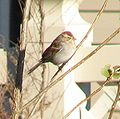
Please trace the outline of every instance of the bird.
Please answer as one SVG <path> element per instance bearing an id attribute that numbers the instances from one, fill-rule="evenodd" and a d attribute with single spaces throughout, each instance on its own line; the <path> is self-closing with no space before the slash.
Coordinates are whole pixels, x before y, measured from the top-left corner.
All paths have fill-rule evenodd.
<path id="1" fill-rule="evenodd" d="M 29 69 L 28 74 L 32 73 L 33 71 L 43 63 L 51 62 L 52 63 L 55 65 L 59 66 L 59 65 L 64 63 L 68 61 L 73 55 L 75 52 L 76 48 L 75 41 L 76 39 L 70 31 L 65 31 L 63 32 L 55 38 L 49 47 L 43 52 L 42 57 L 33 67 Z"/>

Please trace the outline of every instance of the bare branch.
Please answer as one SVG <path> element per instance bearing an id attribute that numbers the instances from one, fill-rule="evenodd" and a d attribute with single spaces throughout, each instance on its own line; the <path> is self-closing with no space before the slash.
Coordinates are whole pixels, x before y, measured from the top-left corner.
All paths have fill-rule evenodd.
<path id="1" fill-rule="evenodd" d="M 88 101 L 89 100 L 99 92 L 100 92 L 105 85 L 111 81 L 111 76 L 108 78 L 107 79 L 103 84 L 102 86 L 97 89 L 91 94 L 86 98 L 84 99 L 80 102 L 72 109 L 62 118 L 65 119 L 77 108 L 86 101 Z"/>
<path id="2" fill-rule="evenodd" d="M 105 9 L 108 2 L 108 0 L 105 0 L 103 6 L 102 4 L 102 8 L 100 10 L 92 23 L 92 24 L 88 31 L 80 43 L 78 44 L 77 49 L 78 51 L 79 48 L 83 43 L 86 39 L 93 28 L 99 19 L 104 10 Z"/>
<path id="3" fill-rule="evenodd" d="M 20 118 L 21 114 L 21 111 L 20 110 L 22 105 L 21 104 L 21 99 L 22 95 L 21 97 L 22 85 L 23 75 L 24 63 L 25 53 L 27 41 L 28 37 L 27 38 L 28 23 L 30 15 L 30 11 L 32 0 L 27 0 L 26 3 L 25 9 L 24 10 L 24 14 L 22 28 L 21 36 L 20 41 L 21 39 L 20 43 L 19 54 L 18 58 L 17 71 L 16 79 L 15 83 L 16 89 L 14 90 L 15 100 L 16 106 L 14 111 L 15 115 L 15 119 L 16 119 Z"/>
<path id="4" fill-rule="evenodd" d="M 118 83 L 118 87 L 117 85 L 118 88 L 116 96 L 111 108 L 110 113 L 108 119 L 112 119 L 112 116 L 116 106 L 118 101 L 120 100 L 120 96 L 119 98 L 120 94 L 120 80 Z"/>

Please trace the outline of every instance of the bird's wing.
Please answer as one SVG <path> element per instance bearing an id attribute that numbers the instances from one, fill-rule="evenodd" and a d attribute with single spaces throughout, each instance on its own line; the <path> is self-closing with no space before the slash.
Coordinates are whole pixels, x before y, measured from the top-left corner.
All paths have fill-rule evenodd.
<path id="1" fill-rule="evenodd" d="M 60 44 L 61 40 L 61 36 L 58 36 L 52 43 L 44 52 L 42 56 L 42 61 L 47 62 L 51 61 L 52 59 L 56 53 L 62 50 L 62 45 Z"/>

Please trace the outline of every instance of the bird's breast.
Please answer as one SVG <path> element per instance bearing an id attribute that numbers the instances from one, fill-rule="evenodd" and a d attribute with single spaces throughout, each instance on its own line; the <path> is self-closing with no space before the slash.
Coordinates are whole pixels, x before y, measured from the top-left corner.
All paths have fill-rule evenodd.
<path id="1" fill-rule="evenodd" d="M 63 43 L 62 46 L 61 50 L 58 52 L 56 54 L 53 58 L 53 62 L 52 63 L 56 65 L 59 65 L 66 62 L 70 57 L 71 59 L 71 57 L 74 53 L 76 49 L 76 48 L 75 44 L 71 44 L 70 42 L 70 44 L 68 43 L 67 45 Z"/>

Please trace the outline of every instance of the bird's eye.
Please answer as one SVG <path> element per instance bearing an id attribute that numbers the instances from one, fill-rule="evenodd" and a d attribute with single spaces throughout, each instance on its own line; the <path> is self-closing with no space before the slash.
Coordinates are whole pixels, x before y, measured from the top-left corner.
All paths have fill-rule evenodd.
<path id="1" fill-rule="evenodd" d="M 120 72 L 120 68 L 118 68 L 117 70 L 116 68 L 116 72 Z"/>
<path id="2" fill-rule="evenodd" d="M 70 39 L 72 38 L 72 37 L 66 34 L 65 37 L 66 37 Z"/>

